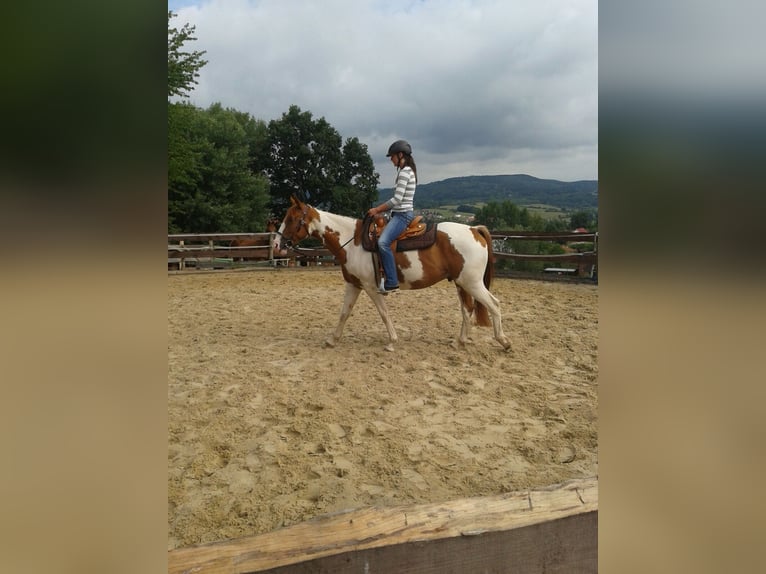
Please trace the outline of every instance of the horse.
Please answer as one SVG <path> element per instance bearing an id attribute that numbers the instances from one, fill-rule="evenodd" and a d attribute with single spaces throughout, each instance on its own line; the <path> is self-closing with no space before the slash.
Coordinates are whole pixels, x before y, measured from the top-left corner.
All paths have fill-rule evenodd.
<path id="1" fill-rule="evenodd" d="M 493 253 L 491 235 L 485 226 L 474 226 L 453 222 L 438 222 L 435 244 L 429 247 L 412 251 L 394 252 L 400 290 L 427 288 L 445 279 L 455 282 L 462 312 L 462 323 L 457 343 L 462 348 L 468 343 L 473 317 L 480 326 L 493 326 L 495 338 L 507 352 L 512 345 L 503 331 L 499 300 L 489 291 L 493 273 Z M 296 243 L 310 236 L 320 239 L 341 266 L 342 274 L 346 284 L 344 299 L 338 323 L 334 331 L 325 342 L 326 347 L 334 347 L 340 341 L 344 326 L 361 292 L 366 292 L 378 311 L 388 332 L 389 342 L 384 348 L 392 352 L 398 339 L 394 326 L 389 316 L 384 294 L 379 292 L 376 283 L 376 271 L 372 256 L 362 245 L 363 225 L 361 220 L 320 210 L 294 197 L 277 232 L 276 245 Z"/>
<path id="2" fill-rule="evenodd" d="M 262 247 L 269 246 L 271 242 L 270 238 L 263 238 L 257 237 L 253 238 L 234 239 L 229 242 L 229 247 Z M 266 232 L 272 233 L 277 231 L 280 221 L 277 217 L 270 217 L 267 221 Z M 241 257 L 235 258 L 239 261 L 247 261 L 264 260 L 269 258 L 268 254 L 258 257 Z M 274 250 L 274 256 L 282 257 L 287 255 L 287 250 Z"/>

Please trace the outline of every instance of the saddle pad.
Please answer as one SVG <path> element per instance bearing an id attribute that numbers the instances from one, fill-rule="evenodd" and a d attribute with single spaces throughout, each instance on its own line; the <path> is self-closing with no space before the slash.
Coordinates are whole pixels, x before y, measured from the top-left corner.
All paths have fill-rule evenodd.
<path id="1" fill-rule="evenodd" d="M 421 249 L 431 246 L 434 243 L 436 238 L 437 224 L 433 222 L 429 221 L 424 232 L 417 236 L 396 241 L 396 252 Z"/>
<path id="2" fill-rule="evenodd" d="M 429 220 L 426 224 L 426 230 L 421 234 L 417 236 L 401 240 L 395 241 L 396 251 L 403 251 L 420 249 L 431 246 L 435 241 L 437 228 L 437 224 Z M 362 246 L 366 251 L 377 252 L 377 227 L 373 218 L 365 215 L 362 225 Z"/>

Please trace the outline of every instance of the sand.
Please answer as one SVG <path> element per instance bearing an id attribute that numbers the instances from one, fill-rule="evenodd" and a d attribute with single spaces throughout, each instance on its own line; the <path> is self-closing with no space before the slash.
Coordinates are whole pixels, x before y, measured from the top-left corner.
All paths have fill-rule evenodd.
<path id="1" fill-rule="evenodd" d="M 171 274 L 168 278 L 168 549 L 267 532 L 325 514 L 362 507 L 434 502 L 522 490 L 598 474 L 597 391 L 598 287 L 594 285 L 497 278 L 491 289 L 501 301 L 505 331 L 512 341 L 512 350 L 505 353 L 488 328 L 473 327 L 473 343 L 462 349 L 454 346 L 461 320 L 455 286 L 446 281 L 428 289 L 402 292 L 386 297 L 400 339 L 395 353 L 385 352 L 386 330 L 368 297 L 362 294 L 336 348 L 322 346 L 336 325 L 345 287 L 339 267 Z"/>

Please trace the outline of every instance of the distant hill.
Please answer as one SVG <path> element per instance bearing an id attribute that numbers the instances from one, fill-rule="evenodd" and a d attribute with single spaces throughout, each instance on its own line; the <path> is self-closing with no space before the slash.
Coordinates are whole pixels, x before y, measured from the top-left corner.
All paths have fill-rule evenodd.
<path id="1" fill-rule="evenodd" d="M 434 208 L 442 205 L 465 204 L 474 204 L 482 202 L 509 200 L 519 206 L 539 204 L 551 205 L 564 210 L 589 210 L 598 208 L 598 180 L 584 180 L 572 182 L 536 178 L 528 175 L 517 174 L 515 175 L 475 176 L 459 177 L 418 185 L 415 202 L 418 209 Z M 379 189 L 379 197 L 382 202 L 393 196 L 393 188 Z"/>

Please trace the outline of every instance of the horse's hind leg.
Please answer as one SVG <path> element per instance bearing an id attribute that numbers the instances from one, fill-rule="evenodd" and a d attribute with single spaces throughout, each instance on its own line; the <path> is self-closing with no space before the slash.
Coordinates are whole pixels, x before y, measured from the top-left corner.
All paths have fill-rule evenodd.
<path id="1" fill-rule="evenodd" d="M 457 343 L 458 346 L 463 346 L 470 341 L 470 334 L 472 325 L 471 320 L 473 309 L 473 299 L 463 288 L 458 285 L 456 285 L 462 317 L 462 322 L 460 332 Z"/>
<path id="2" fill-rule="evenodd" d="M 495 340 L 503 346 L 506 351 L 510 351 L 511 347 L 511 342 L 503 331 L 503 317 L 500 311 L 500 300 L 496 297 L 482 284 L 481 288 L 474 293 L 474 299 L 486 307 L 492 319 L 492 327 L 495 332 Z"/>
<path id="3" fill-rule="evenodd" d="M 347 283 L 344 296 L 344 300 L 340 316 L 339 321 L 333 334 L 325 341 L 325 345 L 329 347 L 334 347 L 336 343 L 340 340 L 344 327 L 346 321 L 350 315 L 357 300 L 362 290 L 350 283 Z"/>
<path id="4" fill-rule="evenodd" d="M 502 325 L 502 319 L 499 301 L 485 286 L 483 282 L 479 282 L 471 288 L 464 287 L 473 298 L 476 304 L 482 304 L 488 311 L 491 316 L 495 339 L 501 344 L 506 351 L 510 350 L 511 342 L 504 333 Z"/>

